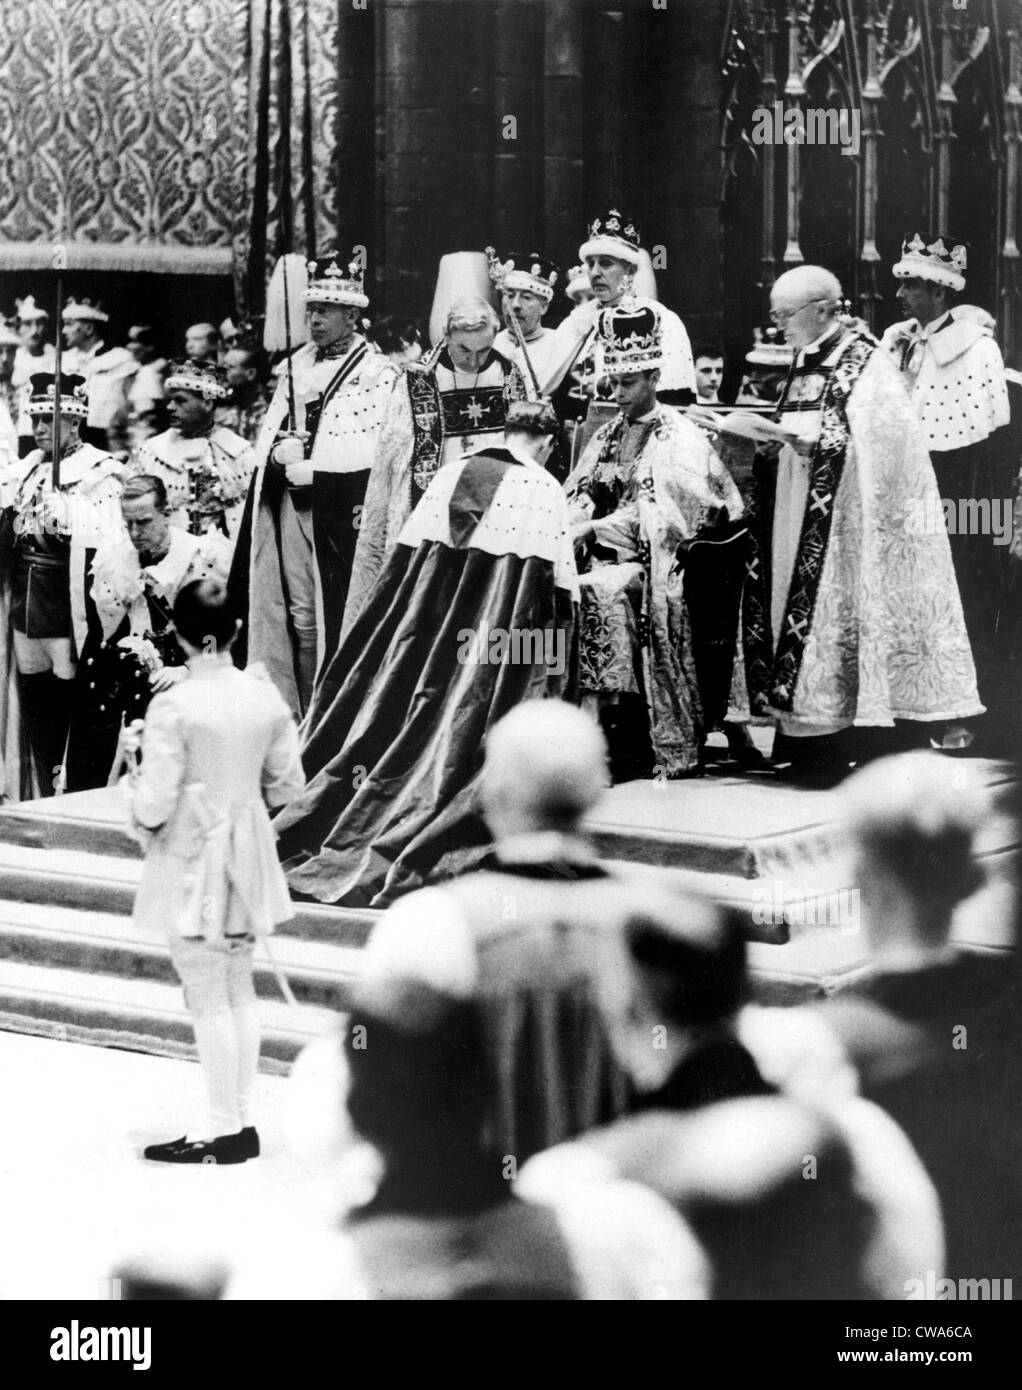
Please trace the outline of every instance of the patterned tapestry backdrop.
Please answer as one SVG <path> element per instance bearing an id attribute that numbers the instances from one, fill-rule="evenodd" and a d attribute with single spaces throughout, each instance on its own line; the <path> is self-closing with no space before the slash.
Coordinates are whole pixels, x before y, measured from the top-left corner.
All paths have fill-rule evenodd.
<path id="1" fill-rule="evenodd" d="M 235 273 L 238 304 L 256 312 L 263 306 L 266 281 L 277 257 L 290 249 L 310 254 L 335 247 L 338 225 L 338 189 L 337 178 L 339 69 L 337 0 L 248 0 L 248 73 L 246 157 L 244 167 L 244 196 L 238 201 L 235 234 Z"/>
<path id="2" fill-rule="evenodd" d="M 53 269 L 55 246 L 65 246 L 70 269 L 229 274 L 261 299 L 262 266 L 290 238 L 297 248 L 330 242 L 336 214 L 336 0 L 29 0 L 0 0 L 0 269 Z"/>

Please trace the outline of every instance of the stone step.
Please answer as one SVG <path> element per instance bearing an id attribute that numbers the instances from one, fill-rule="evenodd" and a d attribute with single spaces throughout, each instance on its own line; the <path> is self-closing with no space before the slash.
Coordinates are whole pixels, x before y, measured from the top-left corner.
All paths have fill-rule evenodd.
<path id="1" fill-rule="evenodd" d="M 103 1044 L 188 1055 L 192 1049 L 191 1028 L 164 942 L 148 939 L 135 930 L 130 915 L 141 868 L 140 849 L 128 833 L 119 793 L 105 790 L 0 807 L 0 1028 L 49 1033 Z M 865 968 L 866 944 L 859 932 L 855 890 L 833 793 L 797 791 L 768 779 L 719 777 L 702 782 L 632 783 L 613 788 L 588 827 L 605 859 L 642 876 L 710 894 L 749 913 L 754 996 L 763 1002 L 788 1004 L 846 988 Z M 273 940 L 273 950 L 300 1003 L 294 1010 L 285 1006 L 269 963 L 257 954 L 256 984 L 267 1023 L 264 1064 L 283 1068 L 310 1036 L 330 1026 L 349 1001 L 364 943 L 380 913 L 298 902 L 295 917 Z M 1013 824 L 1003 816 L 985 832 L 978 849 L 993 886 L 955 919 L 955 939 L 978 950 L 1001 950 L 1010 913 L 1008 884 L 1019 853 Z M 1018 792 L 1007 765 L 970 760 L 955 775 L 987 791 L 994 803 Z"/>
<path id="2" fill-rule="evenodd" d="M 0 843 L 0 899 L 60 905 L 64 907 L 110 914 L 130 915 L 142 867 L 141 858 L 93 852 L 87 828 L 80 839 L 88 848 Z M 378 913 L 371 910 L 327 907 L 319 904 L 296 903 L 294 918 L 280 928 L 282 935 L 355 946 L 364 944 Z"/>
<path id="3" fill-rule="evenodd" d="M 767 773 L 743 777 L 723 776 L 685 781 L 635 780 L 612 788 L 586 824 L 602 857 L 636 863 L 668 867 L 751 882 L 827 883 L 845 873 L 846 844 L 840 818 L 841 802 L 836 791 L 811 791 L 788 786 Z M 1017 777 L 1011 764 L 987 759 L 968 759 L 955 763 L 953 775 L 961 778 L 963 792 L 979 792 L 995 805 L 1017 794 Z M 1002 818 L 989 827 L 978 846 L 980 856 L 1009 848 L 1019 849 L 1015 827 Z"/>
<path id="4" fill-rule="evenodd" d="M 192 1028 L 179 986 L 156 980 L 123 977 L 5 959 L 0 977 L 0 1029 L 67 1039 L 163 1055 L 195 1056 Z M 263 1032 L 261 1064 L 266 1070 L 285 1071 L 303 1047 L 336 1027 L 335 1010 L 306 1004 L 292 1006 L 266 998 L 259 1003 Z"/>
<path id="5" fill-rule="evenodd" d="M 805 927 L 784 943 L 750 942 L 748 956 L 753 995 L 757 1003 L 784 1006 L 797 1004 L 846 991 L 862 979 L 869 967 L 869 944 L 854 914 L 849 926 Z M 952 920 L 951 939 L 965 951 L 1006 956 L 1012 952 L 1016 888 L 1008 871 L 999 876 L 991 875 L 988 886 L 960 907 Z"/>
<path id="6" fill-rule="evenodd" d="M 34 902 L 0 902 L 0 960 L 139 980 L 177 984 L 167 942 L 139 932 L 128 917 L 107 913 L 76 910 Z M 273 957 L 299 1002 L 339 1011 L 349 1006 L 351 986 L 358 972 L 362 946 L 311 941 L 300 938 L 274 937 L 271 946 Z M 256 950 L 256 986 L 259 996 L 278 1001 L 283 996 L 264 944 Z"/>
<path id="7" fill-rule="evenodd" d="M 86 849 L 100 855 L 137 859 L 141 857 L 140 846 L 128 829 L 124 799 L 116 788 L 112 788 L 0 805 L 0 842 L 30 848 L 47 848 L 75 851 Z"/>

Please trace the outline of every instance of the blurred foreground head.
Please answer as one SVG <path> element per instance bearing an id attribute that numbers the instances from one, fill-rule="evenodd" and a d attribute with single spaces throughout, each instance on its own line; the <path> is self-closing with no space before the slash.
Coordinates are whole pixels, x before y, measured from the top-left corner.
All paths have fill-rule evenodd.
<path id="1" fill-rule="evenodd" d="M 474 1003 L 434 995 L 429 1008 L 410 1008 L 401 1020 L 362 1008 L 353 1013 L 342 1036 L 348 1079 L 346 1106 L 355 1132 L 378 1149 L 390 1169 L 415 1171 L 423 1180 L 423 1186 L 437 1192 L 454 1188 L 469 1175 L 450 1168 L 452 1157 L 468 1162 L 483 1149 L 483 1127 L 491 1086 L 480 1014 Z"/>
<path id="2" fill-rule="evenodd" d="M 741 915 L 710 900 L 694 896 L 688 899 L 675 897 L 669 914 L 638 903 L 620 938 L 609 942 L 598 980 L 600 1006 L 615 1055 L 640 1091 L 655 1091 L 664 1084 L 674 1067 L 704 1044 L 728 1034 L 746 995 L 746 945 Z"/>
<path id="3" fill-rule="evenodd" d="M 598 724 L 583 710 L 559 700 L 532 700 L 517 706 L 495 725 L 488 734 L 482 781 L 482 803 L 487 822 L 496 840 L 513 835 L 552 830 L 568 834 L 577 833 L 584 817 L 599 801 L 607 785 L 606 744 Z"/>
<path id="4" fill-rule="evenodd" d="M 864 925 L 872 947 L 889 952 L 904 948 L 942 948 L 947 942 L 954 909 L 981 886 L 984 877 L 974 859 L 975 837 L 984 811 L 977 798 L 962 790 L 959 763 L 935 753 L 919 751 L 879 760 L 851 776 L 841 788 L 855 862 L 854 884 L 862 898 Z"/>

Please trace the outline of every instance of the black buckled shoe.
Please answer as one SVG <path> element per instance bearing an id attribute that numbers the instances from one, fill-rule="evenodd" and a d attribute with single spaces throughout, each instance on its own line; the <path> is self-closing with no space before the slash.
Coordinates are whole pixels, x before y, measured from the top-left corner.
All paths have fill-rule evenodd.
<path id="1" fill-rule="evenodd" d="M 185 1138 L 160 1145 L 149 1146 L 144 1151 L 144 1157 L 156 1161 L 180 1164 L 230 1165 L 243 1163 L 250 1158 L 258 1157 L 260 1152 L 258 1135 L 254 1127 L 248 1127 L 234 1134 L 222 1135 L 205 1141 L 189 1141 Z"/>
<path id="2" fill-rule="evenodd" d="M 188 1146 L 189 1142 L 185 1135 L 176 1140 L 161 1144 L 147 1146 L 143 1151 L 143 1158 L 159 1161 L 167 1161 L 168 1156 Z"/>

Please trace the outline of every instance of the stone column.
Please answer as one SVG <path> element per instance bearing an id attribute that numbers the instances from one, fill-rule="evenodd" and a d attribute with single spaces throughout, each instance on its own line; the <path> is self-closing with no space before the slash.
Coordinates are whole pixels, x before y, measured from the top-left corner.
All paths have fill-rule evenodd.
<path id="1" fill-rule="evenodd" d="M 565 255 L 565 249 L 580 244 L 580 222 L 585 222 L 583 172 L 583 14 L 581 0 L 548 0 L 544 7 L 544 129 L 543 190 L 544 223 L 542 231 L 544 245 L 555 258 Z"/>

